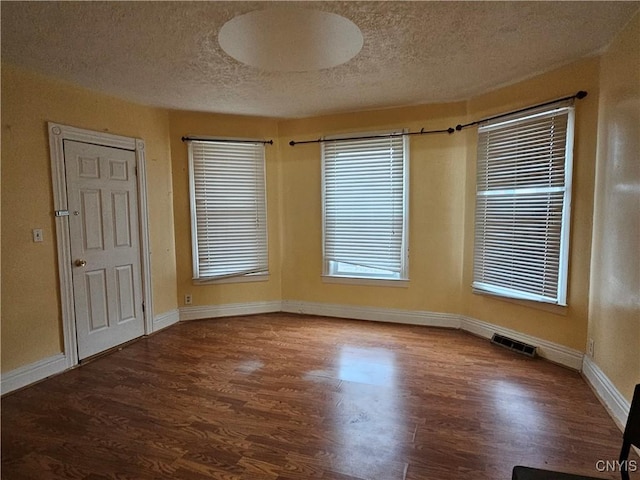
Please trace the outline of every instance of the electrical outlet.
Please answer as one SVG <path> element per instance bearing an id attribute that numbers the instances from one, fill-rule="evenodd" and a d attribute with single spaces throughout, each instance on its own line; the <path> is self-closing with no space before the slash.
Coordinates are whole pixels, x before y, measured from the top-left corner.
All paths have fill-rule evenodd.
<path id="1" fill-rule="evenodd" d="M 32 233 L 33 235 L 33 242 L 43 242 L 43 230 L 41 229 L 33 229 Z"/>
<path id="2" fill-rule="evenodd" d="M 192 303 L 192 295 L 190 294 L 185 294 L 184 301 L 185 305 L 191 305 Z"/>
<path id="3" fill-rule="evenodd" d="M 592 357 L 594 356 L 594 340 L 591 338 L 588 339 L 587 351 L 588 355 Z"/>

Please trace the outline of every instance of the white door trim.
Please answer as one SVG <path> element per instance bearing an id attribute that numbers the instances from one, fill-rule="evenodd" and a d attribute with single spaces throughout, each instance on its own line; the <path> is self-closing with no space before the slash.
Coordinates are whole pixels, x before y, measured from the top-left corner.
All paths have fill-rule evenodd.
<path id="1" fill-rule="evenodd" d="M 134 151 L 136 155 L 138 200 L 141 258 L 142 290 L 144 305 L 144 324 L 145 334 L 153 333 L 153 311 L 148 213 L 145 150 L 145 144 L 143 140 L 73 127 L 49 122 L 48 127 L 53 186 L 54 209 L 59 273 L 64 345 L 64 352 L 68 369 L 78 364 L 78 358 L 72 276 L 72 261 L 70 253 L 70 240 L 67 216 L 57 216 L 57 212 L 67 211 L 67 193 L 63 141 L 71 140 Z"/>

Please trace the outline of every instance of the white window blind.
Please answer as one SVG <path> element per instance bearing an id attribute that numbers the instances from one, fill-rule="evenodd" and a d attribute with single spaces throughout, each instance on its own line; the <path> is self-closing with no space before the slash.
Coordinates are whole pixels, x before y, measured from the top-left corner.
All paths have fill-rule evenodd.
<path id="1" fill-rule="evenodd" d="M 571 185 L 574 111 L 572 104 L 564 103 L 481 124 L 479 130 L 477 168 L 476 209 L 475 214 L 474 289 L 508 297 L 566 305 L 569 237 L 569 218 Z"/>
<path id="2" fill-rule="evenodd" d="M 197 141 L 189 141 L 189 165 L 190 179 L 193 269 L 194 279 L 212 279 L 268 272 L 268 261 L 264 145 L 259 143 Z"/>
<path id="3" fill-rule="evenodd" d="M 324 142 L 322 146 L 323 172 L 323 223 L 324 245 L 324 274 L 330 276 L 394 279 L 407 279 L 407 236 L 408 214 L 407 198 L 408 184 L 408 142 L 405 136 L 388 137 Z"/>

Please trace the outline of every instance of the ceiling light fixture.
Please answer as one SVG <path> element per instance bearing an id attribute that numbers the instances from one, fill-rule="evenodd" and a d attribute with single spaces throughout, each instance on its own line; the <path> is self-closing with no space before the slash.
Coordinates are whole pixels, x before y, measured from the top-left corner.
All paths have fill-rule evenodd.
<path id="1" fill-rule="evenodd" d="M 218 35 L 218 40 L 222 49 L 233 58 L 245 64 L 268 71 L 287 72 L 303 72 L 330 68 L 343 64 L 357 55 L 363 46 L 362 32 L 353 22 L 337 14 L 297 7 L 278 7 L 254 11 L 235 17 L 224 24 Z"/>

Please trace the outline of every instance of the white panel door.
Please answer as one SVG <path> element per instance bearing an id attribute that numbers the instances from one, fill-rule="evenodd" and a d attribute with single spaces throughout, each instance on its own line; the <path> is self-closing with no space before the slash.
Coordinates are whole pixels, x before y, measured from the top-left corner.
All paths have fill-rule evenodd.
<path id="1" fill-rule="evenodd" d="M 75 313 L 78 354 L 80 360 L 143 335 L 144 323 L 142 307 L 141 266 L 137 201 L 136 163 L 135 152 L 121 149 L 64 140 L 64 149 L 68 202 Z"/>

